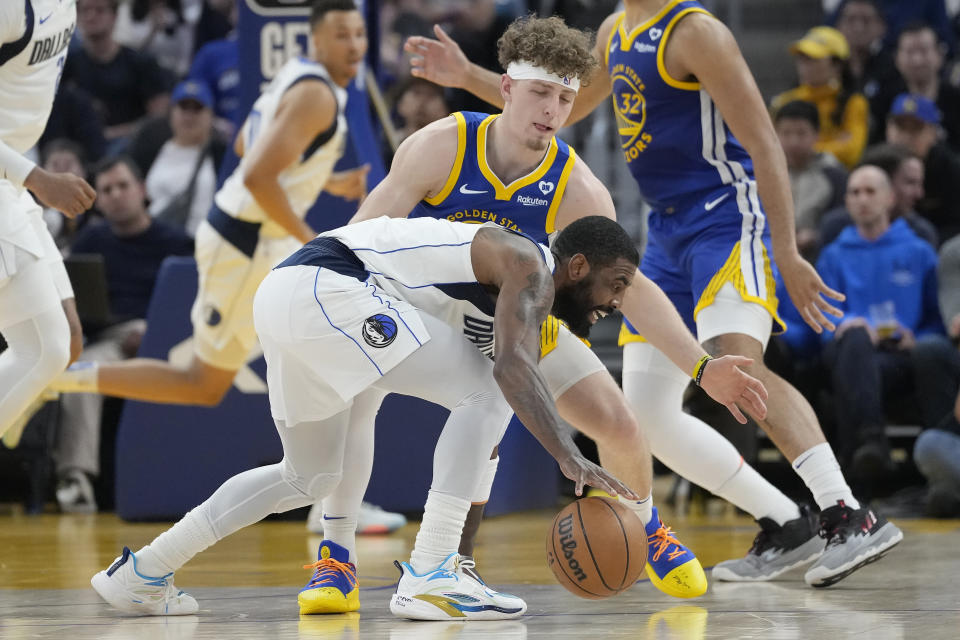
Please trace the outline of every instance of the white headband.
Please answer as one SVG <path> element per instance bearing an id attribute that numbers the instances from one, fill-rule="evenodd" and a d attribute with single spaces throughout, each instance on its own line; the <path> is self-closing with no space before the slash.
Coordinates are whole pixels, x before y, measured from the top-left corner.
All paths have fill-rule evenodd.
<path id="1" fill-rule="evenodd" d="M 580 86 L 580 82 L 579 78 L 568 76 L 562 76 L 552 73 L 541 67 L 526 61 L 515 61 L 509 63 L 506 72 L 509 77 L 516 80 L 521 80 L 528 79 L 545 81 L 560 85 L 578 92 Z"/>

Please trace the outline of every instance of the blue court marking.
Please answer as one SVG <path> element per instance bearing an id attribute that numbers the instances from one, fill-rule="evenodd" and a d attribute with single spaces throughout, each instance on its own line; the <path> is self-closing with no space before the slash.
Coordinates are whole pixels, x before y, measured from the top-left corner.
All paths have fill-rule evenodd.
<path id="1" fill-rule="evenodd" d="M 354 343 L 361 352 L 365 355 L 381 376 L 383 376 L 383 373 L 376 363 L 359 344 L 356 339 L 355 339 L 333 323 L 330 319 L 318 298 L 316 292 L 317 281 L 322 267 L 318 267 L 314 285 L 314 296 L 324 315 L 330 325 Z"/>

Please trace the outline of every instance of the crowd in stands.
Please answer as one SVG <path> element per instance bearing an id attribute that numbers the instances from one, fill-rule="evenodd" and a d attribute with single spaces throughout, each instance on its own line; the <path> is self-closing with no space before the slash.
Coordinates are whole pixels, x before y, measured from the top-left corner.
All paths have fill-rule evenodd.
<path id="1" fill-rule="evenodd" d="M 789 329 L 771 348 L 790 355 L 787 376 L 817 371 L 801 388 L 826 400 L 814 403 L 843 464 L 848 465 L 857 481 L 869 486 L 894 475 L 886 426 L 895 421 L 924 427 L 912 450 L 914 465 L 928 481 L 926 508 L 933 515 L 960 515 L 960 171 L 960 61 L 956 59 L 960 4 L 951 0 L 824 0 L 822 24 L 811 24 L 805 36 L 784 46 L 794 61 L 795 88 L 770 98 L 770 111 L 787 159 L 796 213 L 798 246 L 831 286 L 847 295 L 844 319 L 835 332 L 818 336 L 810 333 L 782 290 L 779 297 Z M 123 358 L 134 353 L 156 272 L 164 256 L 190 254 L 191 237 L 212 203 L 218 176 L 234 132 L 242 119 L 235 0 L 78 0 L 78 27 L 39 156 L 45 168 L 88 176 L 99 191 L 95 209 L 71 221 L 52 210 L 44 215 L 63 252 L 102 252 L 116 324 L 90 329 L 84 358 Z M 531 11 L 561 14 L 571 25 L 595 29 L 617 6 L 616 0 L 585 3 L 572 0 L 381 0 L 377 80 L 388 101 L 400 139 L 452 111 L 492 109 L 474 97 L 411 78 L 402 43 L 411 35 L 433 36 L 433 24 L 441 24 L 473 61 L 497 70 L 496 40 L 513 18 Z M 98 401 L 79 395 L 66 410 L 56 454 L 64 508 L 84 507 L 87 480 L 99 471 L 94 456 Z M 133 254 L 148 258 L 133 270 Z"/>

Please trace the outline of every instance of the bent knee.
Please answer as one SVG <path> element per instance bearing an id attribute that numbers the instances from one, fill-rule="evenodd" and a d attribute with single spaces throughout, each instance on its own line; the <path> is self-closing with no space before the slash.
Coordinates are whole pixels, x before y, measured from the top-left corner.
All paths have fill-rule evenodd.
<path id="1" fill-rule="evenodd" d="M 332 493 L 342 480 L 342 471 L 308 474 L 300 473 L 285 462 L 282 471 L 282 477 L 287 484 L 305 497 L 315 501 L 319 500 Z"/>
<path id="2" fill-rule="evenodd" d="M 632 410 L 625 406 L 607 407 L 600 411 L 593 423 L 594 434 L 587 434 L 599 443 L 608 443 L 614 445 L 622 445 L 643 437 L 640 423 Z"/>

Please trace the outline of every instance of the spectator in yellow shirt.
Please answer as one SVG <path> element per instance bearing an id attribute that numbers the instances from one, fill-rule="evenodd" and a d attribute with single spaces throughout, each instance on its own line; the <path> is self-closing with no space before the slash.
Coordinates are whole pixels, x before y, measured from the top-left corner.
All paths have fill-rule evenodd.
<path id="1" fill-rule="evenodd" d="M 867 140 L 869 120 L 869 106 L 865 97 L 852 89 L 847 63 L 850 51 L 847 41 L 839 31 L 830 27 L 820 26 L 813 28 L 802 38 L 791 45 L 790 50 L 795 59 L 800 86 L 779 95 L 772 101 L 772 109 L 775 115 L 780 107 L 794 100 L 810 102 L 817 106 L 821 124 L 816 150 L 833 154 L 845 167 L 852 168 L 859 160 Z"/>

